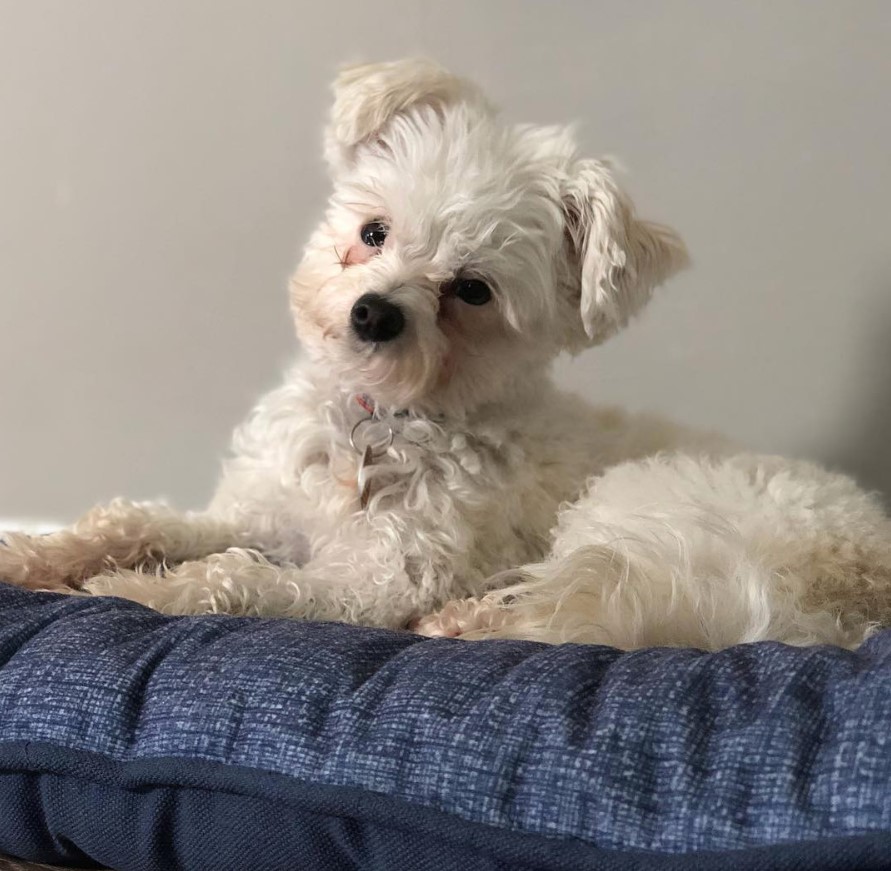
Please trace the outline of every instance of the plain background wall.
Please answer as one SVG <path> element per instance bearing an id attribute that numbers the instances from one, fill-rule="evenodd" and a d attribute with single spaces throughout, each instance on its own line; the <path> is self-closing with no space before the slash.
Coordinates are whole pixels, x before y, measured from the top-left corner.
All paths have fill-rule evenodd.
<path id="1" fill-rule="evenodd" d="M 319 147 L 331 76 L 342 62 L 427 54 L 482 83 L 512 121 L 579 122 L 586 152 L 618 156 L 629 170 L 626 182 L 645 216 L 673 223 L 688 241 L 696 267 L 664 288 L 641 320 L 607 346 L 557 366 L 558 379 L 592 399 L 660 410 L 687 422 L 725 431 L 758 449 L 810 456 L 856 473 L 865 484 L 891 492 L 891 3 L 886 0 L 731 2 L 452 0 L 447 3 L 341 0 L 318 4 L 284 0 L 0 0 L 0 514 L 72 518 L 97 500 L 166 496 L 182 507 L 200 507 L 209 495 L 232 428 L 262 391 L 274 385 L 296 349 L 286 304 L 286 278 L 324 204 L 327 187 Z"/>

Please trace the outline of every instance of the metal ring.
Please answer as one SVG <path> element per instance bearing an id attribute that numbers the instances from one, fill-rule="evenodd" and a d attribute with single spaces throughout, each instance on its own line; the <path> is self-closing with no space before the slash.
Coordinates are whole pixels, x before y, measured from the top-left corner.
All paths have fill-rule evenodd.
<path id="1" fill-rule="evenodd" d="M 349 436 L 349 441 L 351 446 L 357 454 L 363 454 L 365 450 L 358 447 L 356 440 L 356 434 L 362 424 L 371 423 L 379 423 L 383 424 L 383 421 L 377 421 L 372 417 L 367 417 L 359 420 L 353 427 Z M 388 432 L 386 440 L 379 445 L 371 447 L 373 452 L 380 450 L 385 451 L 393 444 L 394 438 L 394 432 L 391 426 L 387 425 Z"/>

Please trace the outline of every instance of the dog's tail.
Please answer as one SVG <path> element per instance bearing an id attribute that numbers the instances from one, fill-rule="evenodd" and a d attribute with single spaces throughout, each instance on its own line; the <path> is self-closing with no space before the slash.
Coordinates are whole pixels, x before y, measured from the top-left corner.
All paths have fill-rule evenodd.
<path id="1" fill-rule="evenodd" d="M 802 543 L 771 542 L 773 546 L 762 550 L 733 523 L 691 506 L 686 518 L 681 510 L 669 520 L 652 518 L 647 527 L 633 534 L 626 530 L 553 556 L 546 560 L 491 577 L 492 592 L 483 597 L 488 606 L 503 612 L 490 628 L 468 633 L 463 637 L 512 637 L 556 643 L 569 642 L 601 644 L 627 649 L 656 646 L 689 646 L 714 650 L 735 644 L 771 639 L 802 645 L 828 642 L 854 648 L 891 616 L 891 600 L 882 604 L 879 598 L 891 599 L 891 562 L 885 580 L 873 579 L 864 606 L 850 609 L 842 620 L 840 609 L 830 602 L 810 604 L 808 598 L 815 582 L 805 563 L 795 558 Z M 852 599 L 848 588 L 845 601 Z"/>

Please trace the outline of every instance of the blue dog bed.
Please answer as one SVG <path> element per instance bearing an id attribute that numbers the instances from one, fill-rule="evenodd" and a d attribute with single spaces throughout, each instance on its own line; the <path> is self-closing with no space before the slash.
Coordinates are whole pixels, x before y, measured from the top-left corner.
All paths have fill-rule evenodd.
<path id="1" fill-rule="evenodd" d="M 880 633 L 855 653 L 825 647 L 798 649 L 765 642 L 712 654 L 686 649 L 657 649 L 626 653 L 603 647 L 495 641 L 472 643 L 341 625 L 226 617 L 170 618 L 124 601 L 32 593 L 0 585 L 0 853 L 51 863 L 138 871 L 183 869 L 283 871 L 529 869 L 865 869 L 891 866 L 891 632 Z"/>

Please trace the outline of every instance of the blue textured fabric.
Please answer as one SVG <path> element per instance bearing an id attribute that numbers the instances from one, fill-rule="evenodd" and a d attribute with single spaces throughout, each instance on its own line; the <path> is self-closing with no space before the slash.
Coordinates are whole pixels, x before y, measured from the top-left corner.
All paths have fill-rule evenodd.
<path id="1" fill-rule="evenodd" d="M 31 593 L 0 585 L 0 848 L 32 859 L 107 862 L 113 854 L 118 868 L 226 867 L 182 860 L 215 844 L 272 843 L 265 867 L 293 867 L 293 844 L 319 839 L 318 862 L 300 868 L 453 867 L 474 867 L 512 867 L 583 868 L 681 867 L 679 854 L 736 850 L 733 867 L 817 867 L 788 852 L 791 864 L 745 865 L 746 848 L 801 843 L 828 867 L 884 867 L 891 845 L 891 630 L 879 634 L 855 653 L 825 647 L 797 649 L 770 643 L 742 646 L 714 654 L 668 648 L 625 653 L 602 647 L 505 642 L 465 643 L 341 625 L 225 617 L 169 618 L 120 600 L 73 598 Z M 436 863 L 382 865 L 367 852 L 389 829 L 402 833 L 373 856 L 443 838 Z M 120 843 L 97 849 L 86 816 L 101 819 L 106 838 Z M 138 834 L 116 834 L 111 819 L 140 819 L 147 821 Z M 322 858 L 336 841 L 355 864 L 326 865 Z M 481 863 L 468 865 L 466 841 Z M 119 857 L 123 842 L 132 860 Z"/>

